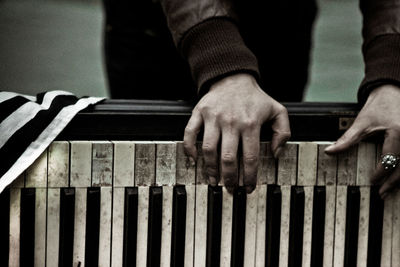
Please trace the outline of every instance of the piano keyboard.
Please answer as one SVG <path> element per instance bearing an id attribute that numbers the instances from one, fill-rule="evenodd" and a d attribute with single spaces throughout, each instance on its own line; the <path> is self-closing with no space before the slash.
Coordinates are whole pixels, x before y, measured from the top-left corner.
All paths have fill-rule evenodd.
<path id="1" fill-rule="evenodd" d="M 273 159 L 268 143 L 262 143 L 257 188 L 248 196 L 242 186 L 231 196 L 223 186 L 210 187 L 202 173 L 202 154 L 194 164 L 184 155 L 182 142 L 74 141 L 57 141 L 19 178 L 0 195 L 1 218 L 0 223 L 0 266 L 114 266 L 178 266 L 193 267 L 216 266 L 269 266 L 273 267 L 312 266 L 336 267 L 349 266 L 400 266 L 400 191 L 392 193 L 384 202 L 379 198 L 378 188 L 370 185 L 369 178 L 380 155 L 380 148 L 372 143 L 362 143 L 349 151 L 337 156 L 326 155 L 323 151 L 328 143 L 302 142 L 287 144 L 278 162 Z"/>

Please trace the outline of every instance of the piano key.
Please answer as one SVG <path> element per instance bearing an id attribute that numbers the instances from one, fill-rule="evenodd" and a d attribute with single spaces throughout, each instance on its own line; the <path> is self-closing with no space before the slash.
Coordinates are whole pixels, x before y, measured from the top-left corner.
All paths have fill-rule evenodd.
<path id="1" fill-rule="evenodd" d="M 160 258 L 161 240 L 162 218 L 163 196 L 163 191 L 162 187 L 150 187 L 149 202 L 148 228 L 147 259 L 147 266 L 151 267 L 160 266 Z"/>
<path id="2" fill-rule="evenodd" d="M 191 160 L 186 154 L 185 155 L 183 142 L 177 142 L 176 149 L 176 184 L 187 185 L 195 185 L 196 168 L 196 164 L 194 160 Z"/>
<path id="3" fill-rule="evenodd" d="M 278 162 L 278 175 L 277 180 L 279 185 L 294 185 L 296 184 L 297 176 L 297 158 L 298 144 L 294 143 L 287 143 L 284 148 L 283 148 L 280 156 Z"/>
<path id="4" fill-rule="evenodd" d="M 184 186 L 180 185 L 174 187 L 173 192 L 173 214 L 172 218 L 171 247 L 171 261 L 170 266 L 173 267 L 184 266 L 185 256 L 185 246 L 186 230 L 187 200 L 187 196 L 186 191 Z"/>
<path id="5" fill-rule="evenodd" d="M 9 257 L 9 241 L 10 219 L 10 190 L 11 189 L 7 188 L 0 194 L 0 209 L 2 213 L 2 218 L 0 221 L 0 266 L 6 266 L 8 265 Z"/>
<path id="6" fill-rule="evenodd" d="M 318 147 L 317 143 L 307 142 L 301 142 L 298 147 L 298 164 L 297 185 L 304 186 L 312 186 L 316 184 L 317 162 L 318 151 Z"/>
<path id="7" fill-rule="evenodd" d="M 70 170 L 71 170 L 70 177 L 70 187 L 91 187 L 92 163 L 92 142 L 88 141 L 71 141 L 70 145 L 71 149 Z"/>
<path id="8" fill-rule="evenodd" d="M 132 187 L 130 188 L 125 188 L 125 196 L 124 205 L 120 204 L 124 207 L 123 235 L 119 238 L 123 239 L 123 249 L 121 248 L 119 252 L 121 254 L 122 251 L 123 259 L 123 264 L 121 264 L 122 261 L 117 261 L 118 257 L 113 257 L 112 262 L 113 266 L 134 266 L 136 263 L 136 254 L 137 242 L 138 218 L 138 187 Z M 119 227 L 113 223 L 113 229 L 114 226 Z M 115 244 L 113 241 L 113 250 Z M 119 205 L 119 201 L 115 204 Z M 118 249 L 118 246 L 115 248 Z M 114 191 L 114 193 L 118 191 Z"/>
<path id="9" fill-rule="evenodd" d="M 375 170 L 376 160 L 376 145 L 373 143 L 362 142 L 358 145 L 357 168 L 357 185 L 370 185 L 370 179 L 372 176 Z"/>
<path id="10" fill-rule="evenodd" d="M 113 152 L 113 143 L 106 141 L 94 141 L 92 144 L 92 186 L 112 186 Z"/>
<path id="11" fill-rule="evenodd" d="M 393 225 L 393 212 L 394 198 L 393 194 L 390 194 L 385 198 L 384 203 L 384 214 L 383 218 L 382 237 L 381 261 L 380 266 L 383 267 L 389 267 L 391 266 L 391 262 L 392 252 L 391 254 L 392 247 Z"/>
<path id="12" fill-rule="evenodd" d="M 261 184 L 257 186 L 256 190 L 258 190 L 257 211 L 256 225 L 255 248 L 255 267 L 262 267 L 266 266 L 265 261 L 265 255 L 266 249 L 265 245 L 266 237 L 266 219 L 267 189 L 267 184 Z"/>
<path id="13" fill-rule="evenodd" d="M 14 180 L 10 186 L 10 188 L 24 188 L 25 186 L 25 172 L 23 173 Z"/>
<path id="14" fill-rule="evenodd" d="M 290 220 L 291 216 L 290 212 L 291 202 L 291 187 L 287 185 L 283 185 L 285 186 L 281 186 L 281 218 L 280 223 L 281 221 L 280 234 L 280 240 L 279 247 L 280 245 L 279 254 L 279 267 L 287 267 L 289 258 L 289 248 Z M 270 265 L 273 266 L 275 265 Z"/>
<path id="15" fill-rule="evenodd" d="M 233 201 L 233 195 L 228 192 L 225 187 L 222 187 L 222 196 L 223 202 L 222 200 L 221 225 L 221 238 L 220 267 L 231 267 L 231 253 L 232 231 L 232 223 Z"/>
<path id="16" fill-rule="evenodd" d="M 47 175 L 48 183 L 48 187 L 68 187 L 69 183 L 69 158 L 70 160 L 69 152 L 70 148 L 69 147 L 69 143 L 65 141 L 55 141 L 48 147 L 48 171 Z"/>
<path id="17" fill-rule="evenodd" d="M 334 250 L 333 267 L 344 267 L 344 261 L 346 228 L 346 218 L 347 190 L 347 186 L 340 185 L 336 187 L 336 208 L 335 227 L 334 246 Z"/>
<path id="18" fill-rule="evenodd" d="M 119 187 L 113 187 L 113 203 L 112 234 L 112 266 L 123 266 L 123 254 L 125 253 L 124 246 L 124 219 L 129 220 L 126 216 L 124 209 L 124 202 L 125 204 L 125 209 L 130 205 L 129 201 L 130 197 L 129 192 L 132 189 L 128 187 L 127 188 Z M 127 253 L 127 257 L 128 257 L 136 253 Z M 130 223 L 136 226 L 137 221 Z M 128 223 L 127 227 L 131 227 Z M 131 251 L 136 251 L 135 249 Z M 128 243 L 128 240 L 125 241 Z M 135 242 L 136 244 L 136 237 Z M 132 181 L 133 184 L 133 178 Z"/>
<path id="19" fill-rule="evenodd" d="M 31 188 L 41 187 L 43 188 L 47 187 L 47 150 L 45 150 L 26 171 L 26 173 L 25 186 Z"/>
<path id="20" fill-rule="evenodd" d="M 21 266 L 33 266 L 34 260 L 34 254 L 35 238 L 34 234 L 35 226 L 35 188 L 22 188 L 21 191 L 21 195 L 20 234 L 20 258 L 19 258 Z"/>
<path id="21" fill-rule="evenodd" d="M 400 207 L 400 190 L 396 189 L 393 193 L 393 224 L 392 251 L 392 267 L 398 266 L 400 263 L 400 213 L 399 215 Z"/>
<path id="22" fill-rule="evenodd" d="M 71 188 L 62 188 L 60 192 L 60 213 L 59 236 L 59 261 L 58 266 L 63 267 L 72 266 L 73 260 L 74 221 L 75 203 L 75 189 Z"/>
<path id="23" fill-rule="evenodd" d="M 290 194 L 288 197 L 286 193 L 290 193 L 289 187 L 284 187 L 284 201 L 285 206 L 282 205 L 282 192 L 279 186 L 272 185 L 268 185 L 267 189 L 266 212 L 266 246 L 265 244 L 266 252 L 265 250 L 266 258 L 265 256 L 266 265 L 264 266 L 270 267 L 279 266 L 280 253 L 280 249 L 281 231 L 286 230 L 286 250 L 288 245 L 288 227 L 289 213 Z M 284 213 L 282 219 L 286 219 L 287 225 L 285 223 L 285 229 L 281 228 L 281 222 L 282 210 Z M 286 260 L 286 266 L 287 264 L 287 258 Z M 289 203 L 286 202 L 289 200 Z"/>
<path id="24" fill-rule="evenodd" d="M 99 254 L 99 260 L 98 262 L 99 266 L 110 266 L 111 262 L 111 232 L 112 210 L 112 187 L 101 187 L 100 204 L 100 216 L 99 239 L 99 248 L 98 246 Z"/>
<path id="25" fill-rule="evenodd" d="M 260 148 L 259 161 L 257 177 L 258 177 L 257 182 L 257 184 L 275 184 L 276 182 L 276 161 L 273 155 L 270 142 L 261 142 L 260 144 Z"/>
<path id="26" fill-rule="evenodd" d="M 122 187 L 127 186 L 131 187 L 134 186 L 134 182 L 135 150 L 135 143 L 128 141 L 113 141 L 114 149 L 114 159 L 113 174 L 114 172 L 113 179 L 114 177 L 113 186 L 116 187 Z"/>
<path id="27" fill-rule="evenodd" d="M 256 188 L 253 192 L 247 195 L 246 206 L 245 221 L 245 225 L 244 256 L 244 262 L 243 266 L 255 266 L 256 254 L 256 248 L 257 226 L 257 212 L 258 196 L 259 188 Z"/>
<path id="28" fill-rule="evenodd" d="M 328 226 L 325 221 L 326 205 L 326 188 L 322 186 L 317 186 L 312 190 L 314 190 L 313 195 L 312 218 L 311 255 L 311 263 L 308 265 L 312 267 L 323 266 L 324 244 L 324 233 L 325 225 Z"/>
<path id="29" fill-rule="evenodd" d="M 304 218 L 303 222 L 304 224 L 303 228 L 302 261 L 302 266 L 304 267 L 311 266 L 312 246 L 311 248 L 312 243 L 313 223 L 313 219 L 314 197 L 314 187 L 308 186 L 304 186 Z M 323 234 L 322 230 L 320 233 Z"/>
<path id="30" fill-rule="evenodd" d="M 324 232 L 323 258 L 323 267 L 333 267 L 334 248 L 335 228 L 335 221 L 336 199 L 336 186 L 328 185 L 325 187 L 326 191 L 325 217 Z"/>
<path id="31" fill-rule="evenodd" d="M 206 266 L 210 267 L 219 265 L 220 259 L 221 233 L 221 224 L 222 202 L 222 188 L 218 186 L 214 187 L 210 186 L 208 188 L 207 227 L 207 238 L 206 249 L 207 247 L 206 256 Z"/>
<path id="32" fill-rule="evenodd" d="M 358 187 L 353 186 L 349 186 L 347 191 L 346 216 L 346 228 L 345 245 L 345 249 L 344 260 L 345 266 L 356 266 L 357 262 L 357 253 L 359 225 L 360 205 L 360 191 Z"/>
<path id="33" fill-rule="evenodd" d="M 151 142 L 135 142 L 135 185 L 138 186 L 150 185 L 154 185 L 155 181 L 155 143 Z"/>
<path id="34" fill-rule="evenodd" d="M 333 143 L 327 142 L 319 142 L 318 145 L 318 154 L 317 177 L 317 185 L 336 185 L 337 169 L 337 155 L 329 155 L 324 152 L 325 148 L 332 144 Z"/>
<path id="35" fill-rule="evenodd" d="M 87 188 L 75 188 L 75 200 L 74 217 L 73 250 L 73 267 L 83 266 L 85 258 L 85 245 L 86 229 L 87 193 Z"/>
<path id="36" fill-rule="evenodd" d="M 21 214 L 21 188 L 10 188 L 10 222 L 9 227 L 10 231 L 9 236 L 9 266 L 19 267 L 20 265 L 19 258 L 20 260 L 20 233 L 21 227 L 20 229 L 21 220 L 20 222 Z"/>
<path id="37" fill-rule="evenodd" d="M 137 239 L 136 262 L 136 266 L 147 266 L 146 262 L 147 258 L 147 249 L 148 237 L 149 203 L 149 187 L 138 187 L 138 211 L 137 234 Z"/>
<path id="38" fill-rule="evenodd" d="M 192 267 L 194 263 L 194 242 L 195 235 L 194 237 L 195 231 L 195 211 L 196 189 L 194 185 L 189 185 L 185 187 L 186 189 L 187 201 L 186 206 L 187 204 L 186 213 L 186 219 L 185 242 L 185 248 L 184 267 Z"/>
<path id="39" fill-rule="evenodd" d="M 86 226 L 85 235 L 86 233 L 85 242 L 85 266 L 99 266 L 99 242 L 100 220 L 100 210 L 101 192 L 100 187 L 93 187 L 87 189 L 87 195 Z"/>
<path id="40" fill-rule="evenodd" d="M 47 266 L 58 266 L 59 262 L 59 245 L 60 243 L 59 236 L 60 212 L 60 188 L 48 188 L 48 196 L 47 219 L 47 241 L 46 239 L 47 247 L 46 262 Z"/>
<path id="41" fill-rule="evenodd" d="M 243 215 L 246 214 L 246 192 L 244 187 L 238 187 L 234 194 L 233 201 L 232 224 L 232 235 L 231 258 L 231 267 L 239 267 L 243 266 L 244 262 L 244 252 L 245 230 L 245 221 L 246 217 Z"/>
<path id="42" fill-rule="evenodd" d="M 357 266 L 361 267 L 362 266 L 367 267 L 368 251 L 368 238 L 369 240 L 368 233 L 369 226 L 370 208 L 370 187 L 364 186 L 359 187 L 360 193 L 360 198 L 359 221 L 358 243 L 357 258 Z"/>
<path id="43" fill-rule="evenodd" d="M 156 184 L 160 186 L 165 185 L 174 185 L 176 181 L 175 182 L 176 170 L 176 142 L 170 142 L 164 141 L 166 142 L 157 142 L 156 145 Z"/>
<path id="44" fill-rule="evenodd" d="M 194 253 L 194 267 L 202 267 L 206 266 L 206 254 L 207 232 L 207 210 L 208 202 L 207 204 L 208 190 L 208 185 L 201 184 L 196 186 L 196 199 L 195 204 L 196 202 L 195 213 L 195 220 Z"/>
<path id="45" fill-rule="evenodd" d="M 383 220 L 384 212 L 384 203 L 379 194 L 379 186 L 371 186 L 370 197 L 369 222 L 368 237 L 368 252 L 367 265 L 368 267 L 379 266 L 381 261 L 382 237 Z"/>
<path id="46" fill-rule="evenodd" d="M 197 153 L 196 172 L 196 184 L 204 184 L 204 185 L 208 184 L 208 178 L 205 174 L 204 163 L 204 159 L 202 149 L 202 143 L 197 143 Z M 224 181 L 219 181 L 222 182 Z"/>
<path id="47" fill-rule="evenodd" d="M 346 151 L 339 154 L 338 157 L 338 164 L 337 181 L 337 185 L 345 185 L 349 186 L 352 185 L 356 185 L 357 174 L 356 169 L 357 171 L 357 144 Z"/>
<path id="48" fill-rule="evenodd" d="M 34 236 L 35 240 L 34 253 L 34 266 L 45 266 L 46 256 L 46 210 L 47 192 L 46 188 L 36 188 L 35 197 L 35 231 Z"/>
<path id="49" fill-rule="evenodd" d="M 288 266 L 294 267 L 295 266 L 301 266 L 302 262 L 303 246 L 304 220 L 305 198 L 304 187 L 293 186 L 291 187 L 290 200 L 290 212 L 289 233 L 288 262 Z"/>
<path id="50" fill-rule="evenodd" d="M 161 239 L 160 258 L 160 262 L 159 266 L 164 267 L 162 266 L 169 267 L 171 264 L 170 260 L 171 258 L 171 235 L 172 227 L 173 195 L 173 186 L 162 186 L 162 208 L 161 215 L 162 213 L 161 226 Z"/>

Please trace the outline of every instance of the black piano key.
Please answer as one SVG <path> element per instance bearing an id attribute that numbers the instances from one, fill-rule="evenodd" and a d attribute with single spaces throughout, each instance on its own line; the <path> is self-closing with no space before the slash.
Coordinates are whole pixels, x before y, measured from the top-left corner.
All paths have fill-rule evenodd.
<path id="1" fill-rule="evenodd" d="M 0 195 L 0 210 L 2 214 L 1 213 L 0 226 L 0 266 L 8 266 L 9 252 L 9 233 L 10 205 L 10 192 L 8 188 L 7 187 Z"/>
<path id="2" fill-rule="evenodd" d="M 147 267 L 155 267 L 160 265 L 161 241 L 162 217 L 162 203 L 163 198 L 162 191 L 162 187 L 151 187 L 149 194 L 149 205 L 148 228 L 148 237 L 147 260 Z"/>
<path id="3" fill-rule="evenodd" d="M 125 267 L 132 266 L 136 266 L 136 254 L 137 232 L 138 205 L 138 187 L 127 187 L 125 189 L 124 212 L 124 226 L 123 249 L 123 266 Z"/>
<path id="4" fill-rule="evenodd" d="M 281 214 L 281 208 L 282 196 L 281 191 L 279 186 L 275 185 L 268 185 L 267 189 L 266 222 L 266 246 L 265 244 L 266 252 L 266 266 L 269 267 L 279 266 L 280 240 Z"/>
<path id="5" fill-rule="evenodd" d="M 21 191 L 21 196 L 20 233 L 20 266 L 34 266 L 34 251 L 35 229 L 35 188 L 22 188 Z"/>
<path id="6" fill-rule="evenodd" d="M 298 266 L 301 267 L 302 263 L 303 242 L 304 220 L 304 202 L 305 196 L 303 187 L 299 186 L 294 186 L 291 188 L 290 213 L 289 240 L 289 250 L 288 267 L 294 267 Z"/>
<path id="7" fill-rule="evenodd" d="M 369 222 L 368 245 L 368 251 L 367 266 L 370 267 L 379 266 L 381 261 L 381 256 L 382 234 L 383 225 L 384 207 L 384 202 L 381 198 L 379 194 L 379 186 L 371 186 L 370 201 L 370 213 Z"/>
<path id="8" fill-rule="evenodd" d="M 325 215 L 326 199 L 326 190 L 324 186 L 314 186 L 313 208 L 312 231 L 311 263 L 311 267 L 322 267 L 323 265 L 324 238 Z"/>
<path id="9" fill-rule="evenodd" d="M 222 194 L 222 187 L 216 187 L 208 186 L 208 196 L 207 219 L 207 242 L 206 249 L 207 247 L 206 258 L 206 266 L 211 267 L 219 265 L 220 261 L 221 232 Z"/>
<path id="10" fill-rule="evenodd" d="M 99 244 L 99 239 L 100 217 L 100 198 L 101 192 L 99 187 L 87 188 L 87 206 L 86 219 L 85 256 L 85 266 L 92 267 L 98 266 Z"/>
<path id="11" fill-rule="evenodd" d="M 240 187 L 234 192 L 233 203 L 232 226 L 232 235 L 231 258 L 231 267 L 242 267 L 244 259 L 244 250 L 245 230 L 246 208 L 246 192 L 244 187 Z"/>
<path id="12" fill-rule="evenodd" d="M 358 187 L 354 186 L 349 186 L 347 193 L 346 218 L 346 228 L 345 245 L 344 266 L 356 266 L 357 262 L 357 255 L 358 247 L 357 249 L 358 241 L 359 220 L 360 204 L 360 192 Z"/>
<path id="13" fill-rule="evenodd" d="M 62 188 L 60 194 L 60 217 L 59 240 L 59 267 L 72 266 L 73 260 L 73 251 L 74 229 L 75 200 L 75 189 L 71 188 Z"/>
<path id="14" fill-rule="evenodd" d="M 179 185 L 174 187 L 173 196 L 173 209 L 171 241 L 171 267 L 175 267 L 184 266 L 185 247 L 186 225 L 186 219 L 187 199 L 186 190 L 184 186 Z"/>

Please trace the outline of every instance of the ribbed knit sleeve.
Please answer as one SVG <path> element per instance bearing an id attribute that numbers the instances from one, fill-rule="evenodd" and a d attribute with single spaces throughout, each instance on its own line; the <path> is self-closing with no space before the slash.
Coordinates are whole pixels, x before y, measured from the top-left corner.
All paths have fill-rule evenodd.
<path id="1" fill-rule="evenodd" d="M 400 34 L 388 34 L 386 35 L 382 35 L 377 37 L 369 43 L 367 47 L 364 47 L 363 51 L 365 64 L 365 76 L 360 86 L 358 93 L 358 97 L 359 103 L 363 105 L 366 101 L 371 91 L 380 85 L 389 84 L 394 84 L 400 86 Z"/>
<path id="2" fill-rule="evenodd" d="M 246 47 L 237 27 L 233 21 L 227 18 L 219 17 L 207 20 L 195 26 L 188 30 L 182 39 L 178 47 L 180 51 L 189 64 L 193 78 L 197 85 L 200 95 L 204 94 L 208 89 L 211 83 L 228 75 L 235 73 L 243 72 L 253 74 L 258 80 L 259 74 L 257 59 L 254 54 Z"/>

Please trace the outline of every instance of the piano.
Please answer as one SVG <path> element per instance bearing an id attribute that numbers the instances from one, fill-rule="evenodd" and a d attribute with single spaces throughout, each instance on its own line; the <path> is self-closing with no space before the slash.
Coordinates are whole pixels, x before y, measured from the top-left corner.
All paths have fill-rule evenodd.
<path id="1" fill-rule="evenodd" d="M 293 137 L 277 161 L 273 158 L 268 141 L 271 134 L 267 125 L 263 127 L 257 188 L 249 195 L 241 186 L 231 195 L 222 185 L 210 187 L 202 173 L 201 144 L 197 162 L 191 162 L 183 153 L 182 135 L 192 107 L 184 102 L 160 101 L 108 100 L 79 114 L 32 166 L 0 195 L 0 266 L 75 266 L 139 266 L 183 266 L 187 267 L 222 266 L 268 267 L 321 266 L 327 267 L 360 266 L 400 266 L 400 191 L 393 192 L 385 201 L 380 199 L 377 187 L 370 184 L 369 178 L 380 158 L 380 137 L 363 142 L 346 152 L 336 156 L 326 155 L 322 150 L 349 128 L 359 109 L 355 104 L 317 103 L 287 103 Z M 243 177 L 239 167 L 239 185 Z"/>

